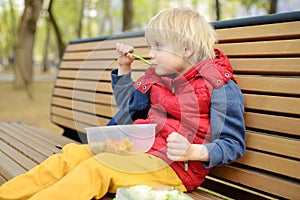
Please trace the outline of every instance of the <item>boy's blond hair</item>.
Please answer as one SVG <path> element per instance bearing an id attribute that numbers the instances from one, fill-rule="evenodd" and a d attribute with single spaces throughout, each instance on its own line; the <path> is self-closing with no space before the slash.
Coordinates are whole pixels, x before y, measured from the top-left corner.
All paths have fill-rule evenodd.
<path id="1" fill-rule="evenodd" d="M 194 51 L 191 60 L 193 62 L 198 62 L 202 60 L 211 59 L 215 57 L 214 50 L 214 45 L 217 41 L 215 32 L 211 25 L 207 23 L 204 17 L 198 13 L 188 8 L 173 8 L 171 9 L 163 10 L 151 19 L 148 24 L 146 28 L 145 34 L 147 42 L 151 45 L 155 44 L 155 42 L 159 42 L 163 44 L 169 43 L 175 46 L 176 50 L 180 50 L 178 52 L 182 49 L 187 46 L 192 47 Z"/>

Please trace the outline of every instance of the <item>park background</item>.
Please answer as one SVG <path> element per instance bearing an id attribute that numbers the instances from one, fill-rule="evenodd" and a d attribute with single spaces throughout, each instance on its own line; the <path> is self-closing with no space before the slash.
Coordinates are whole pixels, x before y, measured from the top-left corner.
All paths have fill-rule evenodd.
<path id="1" fill-rule="evenodd" d="M 69 40 L 94 37 L 113 34 L 118 34 L 124 31 L 132 31 L 145 27 L 149 19 L 162 9 L 181 6 L 193 8 L 198 11 L 209 21 L 214 21 L 285 12 L 300 10 L 300 0 L 162 0 L 57 0 L 0 0 L 0 116 L 0 121 L 21 121 L 48 129 L 62 134 L 61 129 L 50 122 L 50 103 L 54 81 L 64 49 Z"/>

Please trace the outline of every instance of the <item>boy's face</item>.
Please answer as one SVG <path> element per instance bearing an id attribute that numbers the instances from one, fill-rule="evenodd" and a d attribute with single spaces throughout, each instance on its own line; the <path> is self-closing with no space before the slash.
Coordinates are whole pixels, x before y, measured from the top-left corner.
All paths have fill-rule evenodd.
<path id="1" fill-rule="evenodd" d="M 162 44 L 157 42 L 155 45 L 151 46 L 151 50 L 149 54 L 150 58 L 151 56 L 151 61 L 154 65 L 156 74 L 160 76 L 165 76 L 173 74 L 181 74 L 188 70 L 191 65 L 185 61 L 183 55 L 184 49 L 180 52 L 174 50 L 174 45 L 170 44 Z"/>

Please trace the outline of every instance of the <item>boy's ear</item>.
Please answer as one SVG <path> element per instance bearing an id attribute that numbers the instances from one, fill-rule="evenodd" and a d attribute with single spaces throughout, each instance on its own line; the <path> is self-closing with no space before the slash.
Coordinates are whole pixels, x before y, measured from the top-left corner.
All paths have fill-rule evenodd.
<path id="1" fill-rule="evenodd" d="M 187 44 L 184 49 L 184 54 L 182 55 L 186 58 L 190 58 L 193 54 L 194 52 L 194 48 L 190 45 L 188 46 Z"/>

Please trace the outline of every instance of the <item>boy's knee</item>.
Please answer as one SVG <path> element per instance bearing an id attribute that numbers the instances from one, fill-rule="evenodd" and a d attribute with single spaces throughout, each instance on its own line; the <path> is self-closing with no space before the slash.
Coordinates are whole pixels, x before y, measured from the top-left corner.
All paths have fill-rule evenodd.
<path id="1" fill-rule="evenodd" d="M 71 155 L 78 154 L 85 154 L 90 152 L 87 150 L 85 145 L 73 143 L 68 143 L 70 144 L 65 145 L 62 150 L 61 153 L 64 154 L 73 154 Z"/>

